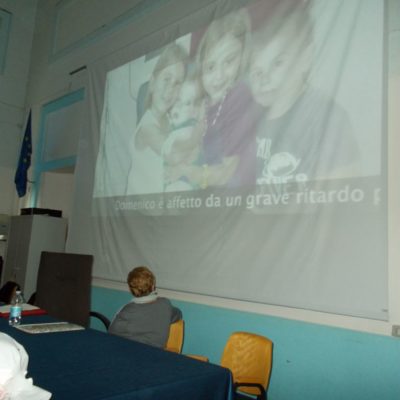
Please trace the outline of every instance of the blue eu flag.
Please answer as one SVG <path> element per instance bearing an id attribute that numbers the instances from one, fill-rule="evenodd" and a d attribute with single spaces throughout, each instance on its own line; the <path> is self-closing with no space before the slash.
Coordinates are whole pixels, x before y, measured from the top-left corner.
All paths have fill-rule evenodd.
<path id="1" fill-rule="evenodd" d="M 14 181 L 15 183 L 17 192 L 19 197 L 23 197 L 26 193 L 27 185 L 27 172 L 31 164 L 32 144 L 31 119 L 31 111 L 30 111 L 25 131 L 20 153 L 18 165 L 16 172 Z"/>

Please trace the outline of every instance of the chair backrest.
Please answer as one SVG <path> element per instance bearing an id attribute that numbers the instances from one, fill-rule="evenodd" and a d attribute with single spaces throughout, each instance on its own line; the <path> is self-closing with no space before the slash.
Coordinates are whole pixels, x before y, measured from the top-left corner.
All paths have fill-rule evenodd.
<path id="1" fill-rule="evenodd" d="M 229 338 L 224 349 L 221 361 L 221 365 L 231 370 L 234 383 L 259 383 L 266 391 L 269 383 L 272 364 L 272 341 L 265 337 L 256 334 L 245 332 L 235 332 Z M 257 395 L 261 393 L 256 387 L 240 387 L 241 392 Z"/>
<path id="2" fill-rule="evenodd" d="M 183 345 L 184 335 L 184 321 L 181 319 L 171 324 L 170 327 L 169 335 L 165 349 L 172 352 L 181 353 Z"/>
<path id="3" fill-rule="evenodd" d="M 49 252 L 42 252 L 38 272 L 35 305 L 47 311 L 48 314 L 59 319 L 78 324 L 86 327 L 89 323 L 91 288 L 91 283 L 93 256 L 91 255 L 67 253 Z"/>

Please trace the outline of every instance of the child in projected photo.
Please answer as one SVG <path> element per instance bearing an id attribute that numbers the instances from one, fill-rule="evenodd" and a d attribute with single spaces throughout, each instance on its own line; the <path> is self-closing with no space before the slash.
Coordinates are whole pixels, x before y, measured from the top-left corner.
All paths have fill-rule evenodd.
<path id="1" fill-rule="evenodd" d="M 164 188 L 164 172 L 163 159 L 161 154 L 164 143 L 170 131 L 168 112 L 176 101 L 180 87 L 184 79 L 188 54 L 180 45 L 173 43 L 166 47 L 157 62 L 151 76 L 146 96 L 145 111 L 138 124 L 130 145 L 131 165 L 128 178 L 126 194 L 137 194 L 160 193 Z"/>
<path id="2" fill-rule="evenodd" d="M 239 186 L 255 183 L 256 168 L 255 157 L 255 135 L 256 117 L 254 103 L 249 89 L 241 80 L 244 74 L 246 67 L 248 45 L 250 37 L 250 19 L 246 9 L 241 9 L 212 22 L 207 29 L 200 42 L 197 52 L 197 59 L 200 70 L 200 78 L 205 94 L 205 129 L 203 138 L 200 165 L 182 165 L 178 168 L 169 170 L 170 175 L 185 176 L 193 186 L 204 188 L 211 186 Z"/>
<path id="3" fill-rule="evenodd" d="M 164 348 L 168 339 L 170 324 L 179 320 L 182 318 L 182 312 L 177 308 L 172 306 L 169 300 L 158 296 L 156 290 L 156 278 L 149 268 L 142 266 L 134 268 L 128 275 L 127 282 L 133 297 L 132 301 L 124 306 L 116 315 L 112 321 L 109 328 L 109 333 L 124 337 L 133 340 L 160 348 Z"/>
<path id="4" fill-rule="evenodd" d="M 189 69 L 185 80 L 181 86 L 177 100 L 169 112 L 171 132 L 164 143 L 162 152 L 166 166 L 190 165 L 198 162 L 202 137 L 204 133 L 204 97 L 196 66 L 192 64 Z M 170 179 L 167 174 L 168 168 L 166 168 L 165 187 L 165 192 L 191 190 L 198 188 L 183 177 L 176 179 Z"/>
<path id="5" fill-rule="evenodd" d="M 359 159 L 358 148 L 354 138 L 347 113 L 332 99 L 310 87 L 308 80 L 312 64 L 313 50 L 313 29 L 309 11 L 311 1 L 284 1 L 279 3 L 262 29 L 253 34 L 253 43 L 249 69 L 249 82 L 255 101 L 264 108 L 264 115 L 258 127 L 257 138 L 257 161 L 258 165 L 257 184 L 303 182 L 315 179 L 349 177 L 355 176 Z"/>

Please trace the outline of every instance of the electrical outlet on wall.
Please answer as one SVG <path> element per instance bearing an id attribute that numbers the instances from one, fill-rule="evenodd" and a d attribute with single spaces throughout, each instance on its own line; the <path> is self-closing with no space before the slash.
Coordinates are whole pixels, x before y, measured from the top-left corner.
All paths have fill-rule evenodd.
<path id="1" fill-rule="evenodd" d="M 393 325 L 392 328 L 392 336 L 399 337 L 400 337 L 400 325 Z"/>

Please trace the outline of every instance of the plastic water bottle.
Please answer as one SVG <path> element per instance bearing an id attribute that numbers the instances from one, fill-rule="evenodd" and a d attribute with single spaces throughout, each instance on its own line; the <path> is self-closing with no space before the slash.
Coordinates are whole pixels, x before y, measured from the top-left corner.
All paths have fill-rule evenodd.
<path id="1" fill-rule="evenodd" d="M 9 318 L 9 325 L 13 326 L 18 325 L 20 325 L 21 321 L 22 309 L 23 302 L 24 302 L 22 294 L 20 290 L 17 290 L 11 301 L 11 304 Z"/>

